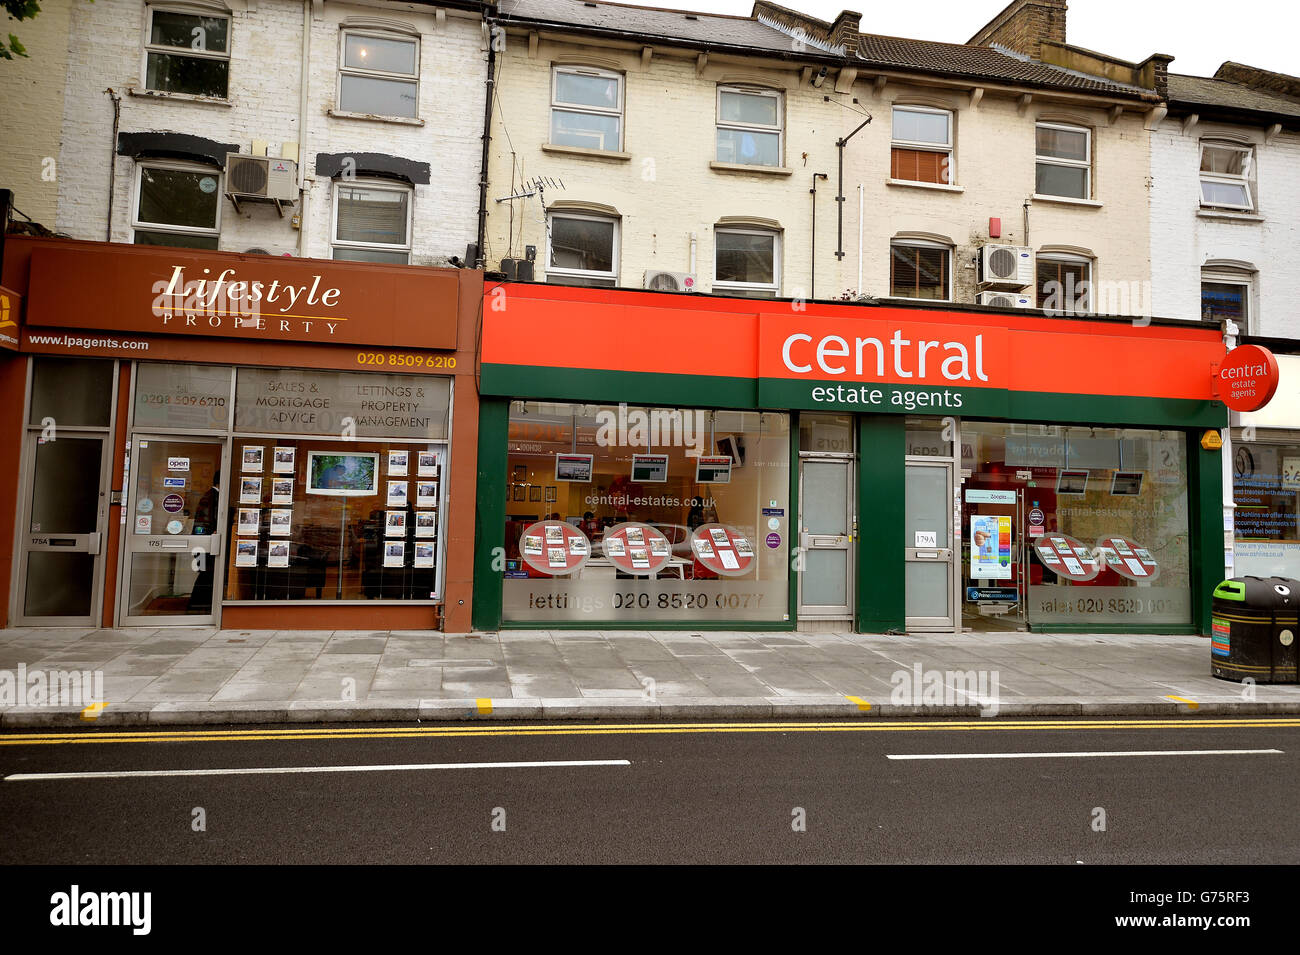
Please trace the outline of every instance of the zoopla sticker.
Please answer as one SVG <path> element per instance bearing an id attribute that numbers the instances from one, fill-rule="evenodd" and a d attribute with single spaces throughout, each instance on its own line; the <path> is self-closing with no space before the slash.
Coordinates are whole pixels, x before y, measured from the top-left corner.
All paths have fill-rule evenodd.
<path id="1" fill-rule="evenodd" d="M 180 534 L 183 528 L 183 522 L 179 520 L 172 520 L 165 526 L 168 533 L 173 535 Z"/>

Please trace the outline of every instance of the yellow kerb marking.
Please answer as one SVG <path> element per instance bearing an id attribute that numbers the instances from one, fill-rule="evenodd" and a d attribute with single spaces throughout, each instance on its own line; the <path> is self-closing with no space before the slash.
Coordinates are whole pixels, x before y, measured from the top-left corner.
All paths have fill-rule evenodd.
<path id="1" fill-rule="evenodd" d="M 859 709 L 864 712 L 868 711 L 872 708 L 870 703 L 857 696 L 845 695 L 846 699 L 858 705 Z"/>
<path id="2" fill-rule="evenodd" d="M 1198 709 L 1199 705 L 1197 702 L 1190 699 L 1172 695 L 1169 695 L 1164 698 L 1177 702 L 1186 704 L 1190 710 Z"/>
<path id="3" fill-rule="evenodd" d="M 81 711 L 80 718 L 87 721 L 98 719 L 108 704 L 105 700 L 93 704 Z"/>
<path id="4" fill-rule="evenodd" d="M 490 698 L 479 698 L 476 700 L 477 710 L 480 715 L 490 715 L 492 712 L 492 702 Z"/>

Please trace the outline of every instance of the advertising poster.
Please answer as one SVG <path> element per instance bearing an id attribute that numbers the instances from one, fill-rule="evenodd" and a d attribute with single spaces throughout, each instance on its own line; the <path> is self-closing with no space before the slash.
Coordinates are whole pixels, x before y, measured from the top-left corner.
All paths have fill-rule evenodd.
<path id="1" fill-rule="evenodd" d="M 262 478 L 242 478 L 240 484 L 240 495 L 239 502 L 242 504 L 260 504 L 262 500 Z"/>
<path id="2" fill-rule="evenodd" d="M 272 541 L 268 547 L 268 567 L 289 567 L 289 543 Z"/>
<path id="3" fill-rule="evenodd" d="M 264 450 L 263 446 L 243 446 L 242 451 L 242 471 L 245 473 L 261 473 L 263 470 L 263 454 Z"/>
<path id="4" fill-rule="evenodd" d="M 257 566 L 257 556 L 258 542 L 254 541 L 236 540 L 236 567 L 253 567 Z"/>
<path id="5" fill-rule="evenodd" d="M 390 510 L 386 512 L 385 537 L 406 537 L 406 512 L 401 510 Z"/>
<path id="6" fill-rule="evenodd" d="M 273 448 L 273 474 L 293 474 L 295 470 L 295 461 L 296 449 L 292 447 L 282 447 L 278 446 Z"/>
<path id="7" fill-rule="evenodd" d="M 408 473 L 408 458 L 409 452 L 405 450 L 388 452 L 388 473 L 390 477 L 406 476 Z"/>
<path id="8" fill-rule="evenodd" d="M 244 536 L 258 536 L 260 528 L 260 509 L 252 508 L 238 508 L 237 534 Z"/>
<path id="9" fill-rule="evenodd" d="M 417 497 L 416 506 L 428 508 L 437 506 L 438 483 L 427 481 L 417 481 Z"/>
<path id="10" fill-rule="evenodd" d="M 430 544 L 425 544 L 417 543 L 414 547 L 414 566 L 418 568 L 432 568 L 434 565 L 434 546 Z"/>
<path id="11" fill-rule="evenodd" d="M 386 502 L 388 507 L 405 507 L 408 502 L 408 482 L 404 481 L 390 481 L 387 482 L 387 495 Z"/>
<path id="12" fill-rule="evenodd" d="M 1011 520 L 1010 516 L 971 515 L 970 577 L 974 579 L 1010 579 L 1012 575 L 1011 564 Z"/>
<path id="13" fill-rule="evenodd" d="M 272 479 L 272 504 L 281 505 L 293 504 L 294 480 L 290 479 Z"/>
<path id="14" fill-rule="evenodd" d="M 415 536 L 418 538 L 432 538 L 436 536 L 436 513 L 431 511 L 417 511 L 415 515 Z"/>
<path id="15" fill-rule="evenodd" d="M 405 542 L 390 542 L 385 542 L 384 549 L 384 567 L 402 567 L 405 562 Z"/>
<path id="16" fill-rule="evenodd" d="M 558 482 L 563 481 L 579 483 L 588 483 L 592 482 L 593 466 L 593 454 L 556 454 L 555 478 Z"/>
<path id="17" fill-rule="evenodd" d="M 437 472 L 437 453 L 432 451 L 420 451 L 418 454 L 418 476 L 423 477 L 429 477 L 436 476 Z"/>
<path id="18" fill-rule="evenodd" d="M 270 535 L 275 536 L 290 536 L 292 523 L 292 509 L 287 508 L 281 509 L 271 509 L 270 520 Z"/>

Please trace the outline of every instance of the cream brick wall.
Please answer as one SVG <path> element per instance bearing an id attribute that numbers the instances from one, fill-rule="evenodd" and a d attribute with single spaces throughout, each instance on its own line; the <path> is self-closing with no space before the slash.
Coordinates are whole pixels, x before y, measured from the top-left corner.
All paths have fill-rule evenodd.
<path id="1" fill-rule="evenodd" d="M 1181 121 L 1165 121 L 1152 136 L 1153 193 L 1151 214 L 1152 276 L 1154 295 L 1159 315 L 1199 321 L 1201 270 L 1208 261 L 1236 261 L 1253 269 L 1249 333 L 1274 337 L 1300 338 L 1300 315 L 1294 305 L 1294 292 L 1300 276 L 1300 136 L 1285 132 L 1266 145 L 1263 129 L 1202 122 L 1184 133 Z M 1255 146 L 1257 211 L 1263 221 L 1226 217 L 1211 218 L 1200 210 L 1199 168 L 1201 140 L 1218 137 L 1251 143 Z"/>
<path id="2" fill-rule="evenodd" d="M 636 52 L 543 40 L 530 57 L 526 36 L 511 34 L 500 62 L 490 170 L 491 198 L 503 197 L 537 175 L 562 180 L 565 188 L 546 190 L 546 203 L 583 202 L 613 207 L 621 215 L 619 285 L 640 288 L 645 270 L 690 271 L 690 236 L 695 233 L 699 291 L 712 291 L 714 268 L 713 227 L 724 217 L 758 217 L 778 221 L 782 230 L 781 296 L 804 297 L 813 287 L 813 173 L 828 174 L 816 187 L 815 296 L 828 299 L 858 288 L 858 183 L 863 185 L 862 293 L 889 295 L 890 239 L 901 232 L 930 233 L 952 240 L 956 262 L 955 302 L 974 302 L 976 275 L 971 262 L 988 238 L 988 218 L 1001 217 L 1004 244 L 1024 243 L 1022 203 L 1034 193 L 1036 119 L 1074 121 L 1093 129 L 1095 205 L 1033 201 L 1030 213 L 1030 244 L 1088 250 L 1095 258 L 1094 281 L 1120 283 L 1137 298 L 1121 311 L 1146 311 L 1149 270 L 1147 137 L 1139 111 L 1125 111 L 1113 125 L 1105 109 L 1057 105 L 1036 97 L 1022 116 L 1013 95 L 989 91 L 974 109 L 966 92 L 947 93 L 890 83 L 878 95 L 869 82 L 858 82 L 850 94 L 836 94 L 833 73 L 819 90 L 801 80 L 798 64 L 710 61 L 700 75 L 693 54 L 656 50 L 647 69 Z M 631 159 L 617 160 L 544 151 L 549 135 L 551 67 L 564 63 L 579 63 L 625 73 L 624 148 Z M 785 90 L 784 164 L 790 176 L 714 171 L 717 85 L 744 81 Z M 956 112 L 956 183 L 962 192 L 889 185 L 891 106 L 895 101 L 947 106 Z M 536 245 L 539 281 L 545 279 L 546 225 L 540 202 L 536 198 L 489 204 L 488 267 Z M 865 118 L 865 110 L 874 119 L 845 146 L 843 260 L 836 260 L 836 142 Z"/>
<path id="3" fill-rule="evenodd" d="M 142 88 L 145 4 L 136 0 L 98 0 L 77 17 L 70 42 L 67 103 L 63 117 L 58 229 L 78 238 L 131 242 L 136 163 L 117 155 L 111 230 L 106 233 L 113 110 L 107 87 L 121 96 L 120 132 L 167 131 L 192 134 L 249 150 L 253 140 L 265 140 L 270 155 L 279 155 L 282 144 L 298 142 L 308 189 L 304 244 L 291 224 L 292 209 L 281 219 L 272 205 L 245 202 L 237 213 L 230 201 L 222 203 L 220 249 L 234 251 L 260 247 L 273 253 L 329 257 L 332 183 L 313 178 L 316 153 L 377 152 L 431 164 L 431 183 L 415 187 L 412 259 L 413 264 L 443 264 L 450 255 L 461 254 L 475 235 L 485 53 L 479 21 L 450 15 L 440 24 L 433 13 L 332 3 L 319 8 L 312 18 L 307 130 L 299 130 L 303 5 L 289 0 L 231 0 L 230 105 L 130 94 Z M 421 31 L 420 116 L 423 126 L 328 116 L 336 97 L 340 26 L 350 18 L 379 16 Z"/>
<path id="4" fill-rule="evenodd" d="M 4 104 L 5 126 L 0 155 L 0 187 L 13 189 L 15 206 L 30 218 L 52 229 L 55 225 L 58 190 L 58 165 L 67 53 L 68 30 L 73 13 L 87 7 L 85 0 L 48 0 L 35 19 L 18 22 L 5 20 L 5 35 L 12 31 L 24 45 L 29 56 L 0 62 L 0 103 Z"/>
<path id="5" fill-rule="evenodd" d="M 845 249 L 850 250 L 842 276 L 846 288 L 856 287 L 858 210 L 855 184 L 864 186 L 863 293 L 887 297 L 890 283 L 889 240 L 900 233 L 931 233 L 952 240 L 955 252 L 955 301 L 970 303 L 976 299 L 978 249 L 985 244 L 1027 245 L 1037 252 L 1051 248 L 1085 250 L 1093 256 L 1094 311 L 1106 311 L 1107 293 L 1127 293 L 1109 300 L 1117 313 L 1149 313 L 1148 148 L 1142 113 L 1126 109 L 1112 126 L 1107 110 L 1051 102 L 1038 94 L 1021 114 L 1015 96 L 990 89 L 973 109 L 967 95 L 890 83 L 877 95 L 860 84 L 859 98 L 875 119 L 846 146 L 846 227 Z M 889 184 L 892 114 L 894 105 L 924 105 L 954 110 L 955 184 L 961 192 Z M 1092 205 L 1034 199 L 1036 160 L 1035 124 L 1039 121 L 1068 122 L 1092 130 Z M 989 238 L 989 218 L 1001 219 L 1001 238 Z M 1025 237 L 1024 203 L 1030 199 L 1028 243 Z"/>

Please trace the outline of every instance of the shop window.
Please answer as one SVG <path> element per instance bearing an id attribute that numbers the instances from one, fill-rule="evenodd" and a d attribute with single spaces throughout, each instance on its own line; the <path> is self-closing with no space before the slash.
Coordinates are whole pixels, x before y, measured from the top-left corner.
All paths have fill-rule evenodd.
<path id="1" fill-rule="evenodd" d="M 1255 204 L 1252 187 L 1254 152 L 1253 147 L 1228 143 L 1206 141 L 1201 144 L 1200 175 L 1201 207 L 1222 208 L 1249 212 L 1254 210 Z"/>
<path id="2" fill-rule="evenodd" d="M 1201 286 L 1201 313 L 1203 321 L 1216 324 L 1227 320 L 1234 321 L 1243 332 L 1249 331 L 1250 311 L 1250 279 L 1244 274 L 1240 276 L 1203 272 Z"/>
<path id="3" fill-rule="evenodd" d="M 1291 434 L 1281 432 L 1271 437 L 1255 434 L 1256 440 L 1245 440 L 1239 429 L 1233 435 L 1233 485 L 1236 507 L 1234 519 L 1234 575 L 1300 577 L 1300 445 Z"/>
<path id="4" fill-rule="evenodd" d="M 715 230 L 715 276 L 712 290 L 716 293 L 758 298 L 774 298 L 780 291 L 780 240 L 776 233 L 767 231 L 720 228 Z"/>
<path id="5" fill-rule="evenodd" d="M 419 38 L 351 30 L 343 30 L 341 36 L 341 49 L 338 94 L 339 109 L 347 112 L 391 117 L 414 118 L 418 115 Z"/>
<path id="6" fill-rule="evenodd" d="M 218 248 L 222 189 L 222 172 L 212 167 L 173 163 L 141 163 L 136 166 L 135 201 L 133 226 L 134 244 L 183 247 L 214 250 Z"/>
<path id="7" fill-rule="evenodd" d="M 615 152 L 620 151 L 622 145 L 623 79 L 620 74 L 603 70 L 568 66 L 555 68 L 552 73 L 551 144 Z"/>
<path id="8" fill-rule="evenodd" d="M 1040 195 L 1082 199 L 1091 199 L 1091 131 L 1086 128 L 1053 123 L 1037 123 L 1036 128 L 1036 172 L 1035 193 Z"/>
<path id="9" fill-rule="evenodd" d="M 450 379 L 429 376 L 389 375 L 262 368 L 236 369 L 233 443 L 227 493 L 226 601 L 330 600 L 432 600 L 440 598 L 450 395 Z M 229 393 L 218 376 L 198 366 L 172 366 L 154 373 L 136 389 L 209 397 L 218 416 L 217 400 Z M 170 427 L 182 426 L 192 413 L 193 401 L 166 404 Z M 339 438 L 347 426 L 356 431 L 353 440 Z"/>
<path id="10" fill-rule="evenodd" d="M 222 98 L 227 98 L 230 61 L 230 17 L 216 13 L 195 13 L 150 6 L 147 10 L 147 38 L 145 48 L 145 88 L 156 91 Z"/>
<path id="11" fill-rule="evenodd" d="M 1070 317 L 1089 314 L 1091 307 L 1091 261 L 1085 257 L 1060 254 L 1040 253 L 1036 259 L 1036 306 L 1054 317 Z"/>
<path id="12" fill-rule="evenodd" d="M 893 108 L 893 120 L 890 177 L 897 180 L 944 184 L 955 183 L 953 161 L 952 112 L 917 106 L 900 107 Z"/>
<path id="13" fill-rule="evenodd" d="M 617 282 L 619 228 L 617 220 L 601 216 L 553 213 L 548 220 L 547 282 L 553 284 L 613 287 Z"/>
<path id="14" fill-rule="evenodd" d="M 784 413 L 514 401 L 510 408 L 505 486 L 506 505 L 503 616 L 505 621 L 535 625 L 566 622 L 759 621 L 781 624 L 788 612 L 789 536 L 784 520 L 789 512 L 790 418 Z M 538 533 L 533 541 L 524 540 L 526 530 L 547 519 L 568 524 L 587 538 L 589 550 L 577 570 L 548 572 L 547 540 Z M 651 538 L 663 548 L 654 571 L 635 573 L 629 538 L 615 529 L 631 523 L 654 529 L 642 540 L 649 558 Z M 728 572 L 714 545 L 700 557 L 699 536 L 715 541 L 712 530 L 728 528 L 727 546 L 738 565 Z M 623 549 L 606 545 L 610 539 L 623 541 Z"/>
<path id="15" fill-rule="evenodd" d="M 717 95 L 717 162 L 780 167 L 782 162 L 783 104 L 781 94 L 775 91 L 729 87 L 719 87 Z"/>
<path id="16" fill-rule="evenodd" d="M 410 241 L 412 190 L 409 186 L 389 183 L 359 183 L 335 181 L 334 197 L 333 259 L 341 260 L 409 264 L 411 245 Z"/>
<path id="17" fill-rule="evenodd" d="M 891 278 L 890 295 L 896 297 L 946 301 L 951 299 L 951 249 L 934 243 L 913 242 L 896 242 L 891 245 Z"/>
<path id="18" fill-rule="evenodd" d="M 965 583 L 964 624 L 979 629 L 1068 626 L 1121 627 L 1132 633 L 1157 625 L 1190 625 L 1192 621 L 1186 438 L 1185 432 L 1064 426 L 962 422 L 962 468 L 970 472 L 962 494 L 962 555 Z"/>

